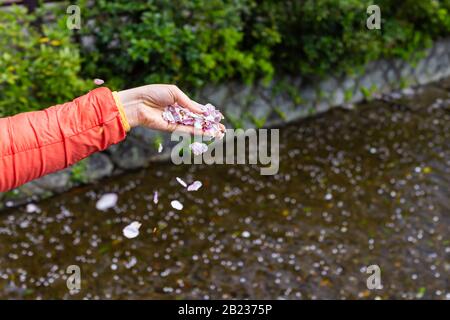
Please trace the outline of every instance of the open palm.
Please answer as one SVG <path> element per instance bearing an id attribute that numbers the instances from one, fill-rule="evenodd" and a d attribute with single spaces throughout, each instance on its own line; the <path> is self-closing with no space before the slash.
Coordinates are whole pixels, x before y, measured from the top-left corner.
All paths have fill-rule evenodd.
<path id="1" fill-rule="evenodd" d="M 200 104 L 192 100 L 175 85 L 159 84 L 152 84 L 118 92 L 119 96 L 124 107 L 131 126 L 142 125 L 152 129 L 171 132 L 176 130 L 193 134 L 202 134 L 191 126 L 169 123 L 162 118 L 162 113 L 168 105 L 178 104 L 196 113 L 201 114 L 202 110 Z"/>

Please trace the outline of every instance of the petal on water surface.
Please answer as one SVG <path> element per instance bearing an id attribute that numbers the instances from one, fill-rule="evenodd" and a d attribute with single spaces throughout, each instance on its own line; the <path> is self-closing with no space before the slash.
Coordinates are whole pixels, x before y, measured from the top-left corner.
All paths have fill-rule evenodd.
<path id="1" fill-rule="evenodd" d="M 171 205 L 174 209 L 178 210 L 182 210 L 183 209 L 183 205 L 177 200 L 173 200 L 172 202 L 171 200 Z"/>
<path id="2" fill-rule="evenodd" d="M 159 200 L 158 195 L 159 197 L 158 191 L 154 191 L 153 197 L 153 201 L 156 205 L 157 204 Z"/>
<path id="3" fill-rule="evenodd" d="M 118 195 L 114 193 L 107 193 L 103 195 L 102 195 L 96 204 L 96 209 L 101 211 L 105 211 L 115 206 L 118 200 Z"/>
<path id="4" fill-rule="evenodd" d="M 200 181 L 196 181 L 194 182 L 187 187 L 187 190 L 190 191 L 196 191 L 202 187 L 202 183 Z"/>
<path id="5" fill-rule="evenodd" d="M 137 237 L 139 234 L 139 228 L 141 227 L 141 223 L 135 221 L 127 225 L 123 230 L 123 235 L 127 238 L 131 239 Z"/>
<path id="6" fill-rule="evenodd" d="M 35 204 L 34 203 L 30 203 L 28 204 L 27 204 L 26 208 L 26 212 L 29 213 L 33 213 L 38 212 L 40 211 L 39 207 Z"/>

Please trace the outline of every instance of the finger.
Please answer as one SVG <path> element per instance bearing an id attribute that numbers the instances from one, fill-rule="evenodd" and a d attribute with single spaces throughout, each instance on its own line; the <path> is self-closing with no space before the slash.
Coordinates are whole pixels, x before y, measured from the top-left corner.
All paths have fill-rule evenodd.
<path id="1" fill-rule="evenodd" d="M 191 126 L 189 126 L 178 124 L 170 124 L 172 125 L 168 126 L 168 131 L 173 132 L 187 133 L 192 135 L 199 136 L 203 136 L 211 138 L 213 138 L 213 136 L 209 133 L 200 129 L 195 128 Z"/>
<path id="2" fill-rule="evenodd" d="M 196 113 L 201 114 L 203 113 L 202 109 L 200 104 L 192 100 L 182 91 L 177 87 L 175 85 L 173 89 L 173 94 L 175 98 L 175 102 L 188 109 Z"/>
<path id="3" fill-rule="evenodd" d="M 149 128 L 156 130 L 171 132 L 178 130 L 191 134 L 196 135 L 203 136 L 207 136 L 211 137 L 211 135 L 199 128 L 195 128 L 194 126 L 189 126 L 175 123 L 171 123 L 167 121 L 162 118 L 162 111 L 160 110 L 149 108 L 145 108 L 143 115 L 144 120 L 142 124 L 143 125 Z"/>
<path id="4" fill-rule="evenodd" d="M 156 129 L 169 132 L 178 132 L 187 133 L 192 135 L 203 136 L 207 136 L 212 137 L 209 133 L 197 128 L 190 126 L 179 124 L 174 123 L 162 122 L 162 123 L 155 126 L 152 128 Z"/>

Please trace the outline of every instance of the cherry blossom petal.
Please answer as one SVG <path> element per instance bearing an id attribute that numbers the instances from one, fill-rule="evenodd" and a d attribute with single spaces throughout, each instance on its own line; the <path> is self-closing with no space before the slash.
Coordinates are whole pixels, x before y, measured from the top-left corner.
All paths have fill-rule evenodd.
<path id="1" fill-rule="evenodd" d="M 101 211 L 105 211 L 115 206 L 118 200 L 118 195 L 114 193 L 107 193 L 103 195 L 102 195 L 96 204 L 96 209 Z"/>
<path id="2" fill-rule="evenodd" d="M 251 235 L 252 234 L 248 231 L 244 231 L 241 233 L 242 237 L 247 238 L 249 238 Z"/>
<path id="3" fill-rule="evenodd" d="M 187 187 L 187 191 L 196 191 L 202 187 L 202 183 L 200 181 L 196 181 L 194 182 Z"/>
<path id="4" fill-rule="evenodd" d="M 98 79 L 94 79 L 94 84 L 99 85 L 100 85 L 104 84 L 104 80 L 100 79 L 96 78 Z"/>
<path id="5" fill-rule="evenodd" d="M 183 205 L 177 200 L 173 200 L 172 202 L 171 200 L 171 205 L 174 209 L 178 210 L 182 210 L 183 209 Z"/>
<path id="6" fill-rule="evenodd" d="M 189 146 L 192 151 L 194 154 L 195 155 L 199 155 L 207 151 L 208 150 L 208 146 L 205 143 L 195 142 L 189 145 Z"/>
<path id="7" fill-rule="evenodd" d="M 159 200 L 158 195 L 158 191 L 154 191 L 153 198 L 154 205 L 155 204 L 157 204 Z"/>
<path id="8" fill-rule="evenodd" d="M 26 212 L 29 213 L 33 213 L 40 212 L 40 211 L 39 207 L 35 204 L 34 203 L 30 203 L 28 204 L 27 204 L 26 208 Z"/>
<path id="9" fill-rule="evenodd" d="M 129 261 L 125 263 L 125 267 L 128 269 L 129 269 L 136 265 L 137 261 L 136 257 L 132 256 Z"/>
<path id="10" fill-rule="evenodd" d="M 224 135 L 225 137 L 225 132 L 220 131 L 216 136 L 217 139 L 219 140 L 223 139 Z"/>
<path id="11" fill-rule="evenodd" d="M 170 123 L 182 124 L 184 125 L 193 126 L 197 129 L 201 129 L 204 132 L 212 132 L 214 137 L 220 129 L 219 123 L 224 117 L 221 112 L 216 109 L 212 104 L 208 104 L 201 107 L 203 111 L 203 114 L 197 114 L 181 106 L 177 105 L 172 105 L 166 107 L 162 114 L 163 119 Z"/>
<path id="12" fill-rule="evenodd" d="M 176 179 L 182 186 L 186 188 L 187 186 L 186 182 L 184 182 L 181 178 L 177 177 L 176 178 Z"/>
<path id="13" fill-rule="evenodd" d="M 135 221 L 130 224 L 126 226 L 123 230 L 123 235 L 127 238 L 131 239 L 137 237 L 139 234 L 139 228 L 141 227 L 141 223 Z"/>

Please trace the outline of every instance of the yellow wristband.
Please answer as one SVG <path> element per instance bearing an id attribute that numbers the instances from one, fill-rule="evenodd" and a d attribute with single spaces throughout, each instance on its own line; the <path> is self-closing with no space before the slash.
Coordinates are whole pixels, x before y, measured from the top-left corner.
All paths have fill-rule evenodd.
<path id="1" fill-rule="evenodd" d="M 120 100 L 116 91 L 115 90 L 112 94 L 121 117 L 121 120 L 126 132 L 130 131 L 130 126 L 125 114 L 124 108 Z"/>

